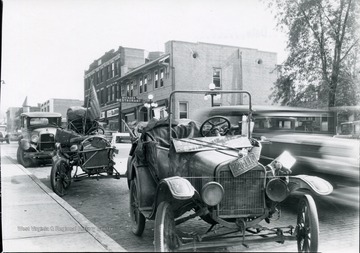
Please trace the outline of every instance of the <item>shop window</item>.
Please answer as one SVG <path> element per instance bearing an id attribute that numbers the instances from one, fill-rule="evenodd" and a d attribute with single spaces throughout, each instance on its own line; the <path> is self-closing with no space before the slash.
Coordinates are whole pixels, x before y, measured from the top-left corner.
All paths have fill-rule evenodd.
<path id="1" fill-rule="evenodd" d="M 222 88 L 221 87 L 221 69 L 219 68 L 213 68 L 213 83 L 215 84 L 215 88 L 218 89 Z"/>
<path id="2" fill-rule="evenodd" d="M 179 102 L 179 117 L 180 119 L 184 118 L 188 118 L 188 103 L 186 102 Z"/>

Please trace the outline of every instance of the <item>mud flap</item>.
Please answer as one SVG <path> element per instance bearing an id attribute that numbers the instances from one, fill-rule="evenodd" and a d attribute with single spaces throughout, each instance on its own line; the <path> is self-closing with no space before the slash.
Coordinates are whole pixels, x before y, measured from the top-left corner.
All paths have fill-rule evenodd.
<path id="1" fill-rule="evenodd" d="M 295 191 L 301 191 L 302 189 L 306 189 L 310 190 L 317 195 L 329 195 L 333 190 L 333 186 L 327 181 L 319 177 L 314 176 L 302 175 L 298 175 L 296 176 L 290 176 L 289 178 L 289 182 L 288 186 L 291 193 Z"/>

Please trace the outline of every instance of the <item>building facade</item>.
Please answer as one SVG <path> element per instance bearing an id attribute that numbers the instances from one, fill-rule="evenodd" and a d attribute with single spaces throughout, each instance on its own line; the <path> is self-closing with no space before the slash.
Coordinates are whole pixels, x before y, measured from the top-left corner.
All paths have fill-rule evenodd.
<path id="1" fill-rule="evenodd" d="M 210 82 L 215 85 L 215 89 L 232 90 L 245 90 L 251 92 L 253 104 L 271 104 L 268 98 L 271 92 L 271 88 L 277 77 L 276 67 L 277 57 L 276 53 L 261 51 L 254 49 L 206 43 L 196 43 L 177 41 L 168 41 L 165 45 L 165 53 L 157 52 L 148 60 L 144 58 L 143 63 L 133 68 L 126 68 L 127 72 L 121 73 L 111 80 L 111 84 L 103 85 L 95 85 L 101 105 L 102 115 L 100 119 L 108 123 L 109 130 L 117 130 L 126 131 L 121 121 L 130 122 L 135 120 L 142 121 L 147 121 L 150 116 L 161 117 L 167 115 L 165 110 L 170 93 L 175 90 L 208 90 Z M 173 117 L 178 118 L 190 118 L 195 110 L 204 106 L 209 106 L 210 101 L 180 94 L 176 94 L 173 106 L 175 110 Z M 232 94 L 214 99 L 214 105 L 245 104 L 249 101 L 246 96 Z M 85 74 L 85 102 L 89 93 L 89 77 Z M 149 102 L 153 102 L 158 106 L 149 111 Z M 153 98 L 149 101 L 150 93 Z"/>
<path id="2" fill-rule="evenodd" d="M 66 122 L 66 114 L 69 107 L 74 106 L 81 106 L 85 105 L 83 100 L 75 99 L 66 99 L 52 98 L 45 101 L 46 102 L 40 104 L 40 111 L 43 112 L 54 112 L 61 113 L 64 122 L 65 120 Z"/>

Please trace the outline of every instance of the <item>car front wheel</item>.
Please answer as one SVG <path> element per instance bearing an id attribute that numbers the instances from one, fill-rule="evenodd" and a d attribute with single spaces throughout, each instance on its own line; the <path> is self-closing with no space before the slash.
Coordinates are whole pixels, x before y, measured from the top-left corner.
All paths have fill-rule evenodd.
<path id="1" fill-rule="evenodd" d="M 67 192 L 68 188 L 70 187 L 71 181 L 71 170 L 68 164 L 63 160 L 58 160 L 53 164 L 50 175 L 50 180 L 52 189 L 56 194 L 60 196 L 64 196 Z"/>
<path id="2" fill-rule="evenodd" d="M 17 159 L 18 163 L 24 166 L 25 167 L 30 167 L 32 164 L 32 160 L 30 158 L 26 158 L 25 155 L 25 151 L 19 146 L 17 150 Z"/>
<path id="3" fill-rule="evenodd" d="M 170 252 L 175 250 L 179 246 L 176 233 L 175 227 L 175 223 L 174 214 L 172 209 L 170 203 L 165 201 L 161 202 L 157 208 L 155 220 L 154 238 L 155 238 L 154 244 L 156 252 Z"/>
<path id="4" fill-rule="evenodd" d="M 137 186 L 136 184 L 135 179 L 131 181 L 130 186 L 130 214 L 132 225 L 131 223 L 132 231 L 136 236 L 141 236 L 144 230 L 146 221 L 144 215 L 140 212 L 139 207 L 139 202 L 138 197 Z"/>
<path id="5" fill-rule="evenodd" d="M 313 198 L 309 195 L 304 195 L 299 203 L 297 219 L 297 227 L 296 225 L 297 236 L 296 234 L 297 239 L 298 251 L 301 252 L 318 252 L 319 225 L 318 216 L 316 205 Z"/>

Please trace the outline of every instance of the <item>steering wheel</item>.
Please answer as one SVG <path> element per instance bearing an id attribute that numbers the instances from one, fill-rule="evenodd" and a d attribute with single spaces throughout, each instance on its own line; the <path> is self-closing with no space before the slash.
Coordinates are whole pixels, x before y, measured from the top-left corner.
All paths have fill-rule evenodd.
<path id="1" fill-rule="evenodd" d="M 210 135 L 210 134 L 215 135 L 220 134 L 218 135 L 223 136 L 227 134 L 231 127 L 231 123 L 230 122 L 226 117 L 220 116 L 209 117 L 206 121 L 205 120 L 202 124 L 200 128 L 200 134 L 204 137 L 206 137 Z"/>

